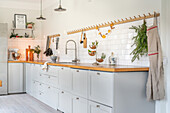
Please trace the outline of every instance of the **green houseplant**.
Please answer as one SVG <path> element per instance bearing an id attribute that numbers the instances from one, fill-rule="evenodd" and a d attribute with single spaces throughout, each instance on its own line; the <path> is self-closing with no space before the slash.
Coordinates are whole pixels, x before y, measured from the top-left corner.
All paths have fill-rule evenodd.
<path id="1" fill-rule="evenodd" d="M 33 51 L 35 51 L 33 52 L 37 54 L 37 59 L 39 59 L 40 51 L 41 53 L 40 46 L 38 44 Z"/>
<path id="2" fill-rule="evenodd" d="M 148 51 L 147 38 L 147 30 L 146 21 L 144 20 L 142 25 L 137 26 L 139 27 L 134 26 L 130 27 L 130 29 L 134 29 L 137 34 L 137 35 L 132 38 L 133 41 L 134 39 L 134 42 L 132 46 L 131 47 L 135 46 L 135 48 L 130 54 L 130 55 L 134 55 L 133 56 L 131 61 L 133 62 L 137 59 L 139 60 L 141 55 L 142 58 L 143 55 L 147 55 Z"/>

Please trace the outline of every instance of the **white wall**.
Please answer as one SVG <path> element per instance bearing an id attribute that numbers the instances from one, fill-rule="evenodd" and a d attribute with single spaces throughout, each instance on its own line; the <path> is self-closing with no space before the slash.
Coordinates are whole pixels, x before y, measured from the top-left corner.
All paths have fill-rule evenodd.
<path id="1" fill-rule="evenodd" d="M 14 14 L 26 14 L 27 16 L 27 21 L 30 22 L 34 22 L 35 24 L 35 29 L 34 33 L 35 37 L 35 40 L 30 40 L 26 39 L 28 40 L 22 39 L 8 39 L 8 48 L 17 48 L 21 50 L 19 51 L 22 55 L 22 60 L 25 59 L 25 50 L 28 46 L 29 45 L 33 46 L 40 45 L 41 47 L 41 32 L 42 34 L 41 29 L 42 31 L 41 26 L 41 22 L 37 21 L 36 18 L 37 17 L 40 15 L 38 10 L 23 9 L 9 8 L 0 7 L 0 23 L 8 23 L 8 35 L 9 37 L 12 31 L 13 26 L 12 22 L 14 19 Z M 22 31 L 17 33 L 22 33 L 22 36 L 25 32 L 26 31 Z M 26 32 L 30 34 L 32 33 L 28 32 Z"/>
<path id="2" fill-rule="evenodd" d="M 49 7 L 44 10 L 44 14 L 47 19 L 48 20 L 43 23 L 43 29 L 44 39 L 48 35 L 59 33 L 61 34 L 60 41 L 59 51 L 61 58 L 62 62 L 66 59 L 70 60 L 74 58 L 73 54 L 75 53 L 71 52 L 67 54 L 69 55 L 65 55 L 65 44 L 68 39 L 75 39 L 77 43 L 79 43 L 80 37 L 80 33 L 67 36 L 67 31 L 73 30 L 88 26 L 90 25 L 99 24 L 103 22 L 112 21 L 115 19 L 119 19 L 127 17 L 131 17 L 136 16 L 140 14 L 145 14 L 149 12 L 154 12 L 152 11 L 160 12 L 160 6 L 161 0 L 128 0 L 120 0 L 114 1 L 116 0 L 63 0 L 63 4 L 62 2 L 63 7 L 67 9 L 67 11 L 65 12 L 54 12 L 54 10 L 58 4 L 56 3 Z M 134 23 L 133 23 L 120 27 L 120 29 L 116 29 L 113 33 L 109 35 L 109 38 L 103 40 L 98 38 L 97 32 L 95 30 L 93 31 L 89 31 L 87 36 L 88 40 L 88 45 L 93 41 L 97 39 L 99 39 L 103 44 L 99 47 L 104 48 L 109 48 L 108 50 L 104 51 L 106 49 L 102 49 L 101 52 L 103 52 L 107 54 L 107 58 L 112 50 L 118 56 L 123 57 L 121 56 L 127 55 L 126 59 L 125 57 L 120 59 L 121 63 L 129 65 L 130 63 L 131 56 L 128 56 L 130 52 L 132 49 L 128 50 L 125 46 L 125 48 L 116 50 L 114 47 L 109 47 L 116 43 L 113 41 L 119 39 L 119 46 L 121 46 L 121 42 L 128 39 L 130 42 L 130 36 L 128 27 L 132 25 L 138 25 L 142 23 L 142 21 Z M 87 49 L 83 49 L 81 44 L 78 48 L 79 50 L 79 58 L 80 58 L 82 62 L 86 62 L 90 61 L 90 63 L 94 62 L 94 58 L 89 58 L 89 56 L 87 53 Z M 138 62 L 134 64 L 148 66 L 148 62 L 146 58 L 144 58 L 142 62 Z M 107 45 L 107 42 L 109 42 L 111 41 L 114 42 Z M 132 31 L 131 37 L 134 36 L 134 32 Z M 107 30 L 108 28 L 104 29 L 103 28 L 103 32 Z M 117 37 L 115 35 L 119 38 L 115 39 L 114 37 Z M 106 64 L 109 61 L 105 61 Z M 151 20 L 150 22 L 149 26 L 150 24 L 151 26 Z M 120 31 L 119 33 L 116 31 Z M 129 45 L 133 43 L 129 43 Z M 85 60 L 83 59 L 88 58 Z M 128 51 L 123 51 L 126 50 Z M 120 52 L 122 53 L 117 53 Z M 121 62 L 124 61 L 126 62 Z"/>
<path id="3" fill-rule="evenodd" d="M 170 8 L 170 1 L 168 0 L 162 0 L 161 7 L 161 38 L 163 45 L 162 43 L 163 47 L 163 52 L 165 57 L 169 60 L 170 60 L 170 52 L 169 50 L 170 46 L 169 44 L 170 40 L 169 36 L 170 38 L 170 12 L 169 14 Z M 157 107 L 159 108 L 159 113 L 170 113 L 170 75 L 169 77 L 170 69 L 170 63 L 169 63 L 164 66 L 165 72 L 165 79 L 166 95 L 166 99 L 162 101 L 159 102 Z"/>

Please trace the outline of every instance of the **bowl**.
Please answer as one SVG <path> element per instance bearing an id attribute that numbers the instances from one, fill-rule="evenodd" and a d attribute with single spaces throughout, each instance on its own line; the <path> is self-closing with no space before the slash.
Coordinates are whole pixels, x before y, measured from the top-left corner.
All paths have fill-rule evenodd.
<path id="1" fill-rule="evenodd" d="M 53 56 L 55 55 L 51 56 L 50 56 L 52 63 L 56 63 L 57 57 L 58 56 Z"/>

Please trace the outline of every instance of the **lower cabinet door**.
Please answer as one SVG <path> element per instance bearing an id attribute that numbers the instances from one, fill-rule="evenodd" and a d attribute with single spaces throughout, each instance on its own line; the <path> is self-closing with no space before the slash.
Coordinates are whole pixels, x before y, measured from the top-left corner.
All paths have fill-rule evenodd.
<path id="1" fill-rule="evenodd" d="M 89 96 L 90 100 L 92 100 L 96 102 L 103 103 L 101 104 L 107 105 L 113 107 L 113 93 L 114 87 L 112 86 L 114 86 L 113 82 L 114 78 L 114 74 L 113 73 L 101 72 L 95 71 L 91 71 L 90 74 L 89 87 L 90 85 L 89 90 Z"/>
<path id="2" fill-rule="evenodd" d="M 89 106 L 90 106 L 89 110 L 90 112 L 88 113 L 113 113 L 112 110 L 112 108 L 99 104 L 93 102 L 89 102 Z"/>
<path id="3" fill-rule="evenodd" d="M 85 99 L 77 97 L 74 97 L 73 100 L 73 113 L 89 113 L 88 110 L 88 101 Z"/>
<path id="4" fill-rule="evenodd" d="M 66 92 L 62 91 L 60 91 L 59 96 L 59 108 L 58 109 L 63 112 L 66 113 L 72 113 L 72 95 Z"/>
<path id="5" fill-rule="evenodd" d="M 46 104 L 53 108 L 57 110 L 58 109 L 58 105 L 59 101 L 58 103 L 59 99 L 59 90 L 53 87 L 49 86 L 47 86 L 46 94 L 45 99 L 46 97 Z"/>
<path id="6" fill-rule="evenodd" d="M 38 87 L 39 83 L 35 81 L 32 81 L 32 86 L 31 84 L 32 88 L 31 87 L 32 90 L 30 95 L 36 98 L 37 98 L 38 94 L 37 96 L 38 92 Z"/>

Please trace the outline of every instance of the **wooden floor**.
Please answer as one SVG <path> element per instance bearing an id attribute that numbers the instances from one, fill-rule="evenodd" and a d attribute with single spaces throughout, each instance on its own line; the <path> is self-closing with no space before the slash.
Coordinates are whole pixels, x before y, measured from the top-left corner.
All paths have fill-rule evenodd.
<path id="1" fill-rule="evenodd" d="M 61 113 L 57 111 L 41 102 L 34 98 L 26 94 L 17 94 L 19 95 L 14 95 L 0 96 L 0 113 Z"/>

